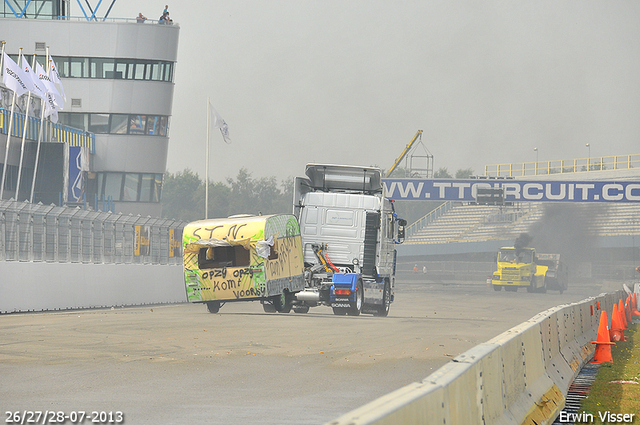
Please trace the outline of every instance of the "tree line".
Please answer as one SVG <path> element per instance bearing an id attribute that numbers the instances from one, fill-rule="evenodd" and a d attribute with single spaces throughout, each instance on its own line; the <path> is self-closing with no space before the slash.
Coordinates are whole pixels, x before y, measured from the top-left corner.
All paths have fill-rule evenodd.
<path id="1" fill-rule="evenodd" d="M 220 218 L 238 214 L 261 214 L 288 213 L 292 212 L 293 178 L 288 179 L 278 182 L 275 177 L 266 177 L 255 179 L 247 169 L 241 168 L 235 178 L 227 178 L 225 182 L 209 182 L 208 218 Z M 162 198 L 163 208 L 162 217 L 190 221 L 204 219 L 205 197 L 205 184 L 198 174 L 189 169 L 174 173 L 166 172 L 164 181 Z"/>
<path id="2" fill-rule="evenodd" d="M 293 209 L 293 189 L 294 181 L 292 177 L 279 181 L 274 177 L 253 178 L 251 173 L 245 168 L 241 168 L 235 178 L 228 178 L 223 182 L 209 182 L 208 218 L 222 218 L 237 214 L 274 214 L 291 213 Z M 204 218 L 205 198 L 205 184 L 198 174 L 188 169 L 174 173 L 165 173 L 162 197 L 163 217 L 181 220 L 189 222 Z M 440 205 L 440 201 L 396 201 L 395 205 L 397 214 L 411 223 L 416 221 Z M 440 168 L 434 174 L 434 178 L 454 178 L 447 168 Z M 468 178 L 474 171 L 469 168 L 456 170 L 455 178 Z"/>

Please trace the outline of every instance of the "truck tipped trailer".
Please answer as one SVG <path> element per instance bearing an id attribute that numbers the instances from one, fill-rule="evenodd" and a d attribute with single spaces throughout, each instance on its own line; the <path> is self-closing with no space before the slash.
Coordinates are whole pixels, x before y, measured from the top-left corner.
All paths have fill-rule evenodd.
<path id="1" fill-rule="evenodd" d="M 564 292 L 568 286 L 568 270 L 562 261 L 560 254 L 550 254 L 536 253 L 535 248 L 521 247 L 504 247 L 499 250 L 497 258 L 497 271 L 493 274 L 491 283 L 494 290 L 499 291 L 504 287 L 506 291 L 516 291 L 521 287 L 525 287 L 528 292 L 545 292 L 549 289 Z"/>
<path id="2" fill-rule="evenodd" d="M 555 254 L 537 253 L 537 263 L 543 266 L 547 266 L 548 268 L 545 278 L 546 285 L 548 289 L 557 290 L 562 294 L 568 287 L 568 276 L 569 272 L 567 266 L 561 259 L 561 254 Z"/>
<path id="3" fill-rule="evenodd" d="M 545 277 L 547 270 L 547 266 L 538 265 L 536 255 L 535 249 L 526 247 L 504 247 L 499 250 L 497 258 L 497 270 L 492 277 L 492 286 L 494 290 L 499 291 L 504 287 L 506 291 L 516 291 L 521 287 L 526 288 L 528 292 L 546 292 L 547 288 L 546 286 Z"/>
<path id="4" fill-rule="evenodd" d="M 302 239 L 306 286 L 303 291 L 296 293 L 293 305 L 294 312 L 305 313 L 312 307 L 322 305 L 331 306 L 335 315 L 358 315 L 362 312 L 386 317 L 394 297 L 396 262 L 395 244 L 403 242 L 406 221 L 397 217 L 392 202 L 384 196 L 381 178 L 382 173 L 380 168 L 321 164 L 307 164 L 305 177 L 296 177 L 294 192 L 294 214 L 299 220 Z"/>

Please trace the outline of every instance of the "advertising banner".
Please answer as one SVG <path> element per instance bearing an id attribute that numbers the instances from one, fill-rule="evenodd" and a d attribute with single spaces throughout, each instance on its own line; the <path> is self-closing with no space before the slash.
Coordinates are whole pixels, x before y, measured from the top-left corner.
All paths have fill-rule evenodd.
<path id="1" fill-rule="evenodd" d="M 502 179 L 382 179 L 386 196 L 392 200 L 414 200 L 459 201 L 474 202 L 479 188 L 504 188 L 504 202 L 624 202 L 629 203 L 640 202 L 640 181 L 534 181 Z"/>
<path id="2" fill-rule="evenodd" d="M 134 246 L 134 256 L 145 256 L 150 255 L 150 227 L 148 226 L 135 225 Z"/>

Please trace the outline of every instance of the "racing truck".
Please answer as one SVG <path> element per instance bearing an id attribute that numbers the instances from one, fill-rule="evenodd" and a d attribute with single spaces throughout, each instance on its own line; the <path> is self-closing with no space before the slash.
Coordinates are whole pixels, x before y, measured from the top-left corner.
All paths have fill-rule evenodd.
<path id="1" fill-rule="evenodd" d="M 397 216 L 392 202 L 384 196 L 380 168 L 322 164 L 308 164 L 305 171 L 306 177 L 295 178 L 293 214 L 298 218 L 303 250 L 305 289 L 295 293 L 292 307 L 295 313 L 307 313 L 311 307 L 322 306 L 331 307 L 336 315 L 357 315 L 364 313 L 380 316 L 387 316 L 394 298 L 396 259 L 395 245 L 404 242 L 406 221 Z"/>
<path id="2" fill-rule="evenodd" d="M 544 265 L 538 264 L 535 248 L 525 247 L 504 247 L 499 250 L 497 258 L 497 271 L 493 273 L 492 280 L 492 286 L 495 291 L 499 291 L 504 287 L 506 291 L 510 291 L 514 292 L 522 287 L 526 288 L 528 292 L 546 292 L 547 288 L 545 279 L 548 267 Z"/>
<path id="3" fill-rule="evenodd" d="M 545 278 L 546 285 L 548 289 L 557 290 L 562 294 L 568 287 L 568 268 L 565 263 L 561 259 L 561 254 L 551 254 L 537 253 L 537 263 L 543 266 L 547 266 L 548 268 Z"/>

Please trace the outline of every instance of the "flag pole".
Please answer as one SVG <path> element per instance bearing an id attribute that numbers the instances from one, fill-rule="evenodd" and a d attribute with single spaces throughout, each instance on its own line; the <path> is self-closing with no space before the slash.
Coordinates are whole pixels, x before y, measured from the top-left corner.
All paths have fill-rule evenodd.
<path id="1" fill-rule="evenodd" d="M 39 130 L 38 135 L 37 146 L 35 159 L 34 166 L 34 173 L 33 171 L 31 190 L 29 199 L 32 204 L 34 201 L 34 194 L 38 165 L 41 142 L 44 131 L 45 99 L 41 99 L 41 113 Z M 33 69 L 36 65 L 36 55 L 34 52 L 33 59 Z"/>
<path id="2" fill-rule="evenodd" d="M 29 110 L 31 95 L 31 91 L 29 91 L 26 106 L 22 138 L 21 143 L 21 150 L 18 171 L 15 200 L 18 201 L 19 199 L 19 193 L 23 160 L 24 156 L 25 142 L 27 129 L 28 125 L 29 115 Z M 19 57 L 19 61 L 24 60 L 24 57 L 22 53 L 22 48 L 20 48 Z"/>
<path id="3" fill-rule="evenodd" d="M 6 178 L 8 156 L 10 143 L 11 134 L 12 130 L 16 99 L 16 93 L 17 92 L 13 91 L 12 103 L 8 128 L 7 135 L 5 153 L 4 159 L 3 166 L 2 178 L 0 184 L 0 200 L 3 200 L 4 189 Z M 4 42 L 3 44 L 3 58 L 4 56 Z M 3 69 L 3 75 L 4 73 L 4 67 Z"/>
<path id="4" fill-rule="evenodd" d="M 210 100 L 207 96 L 207 117 L 206 121 L 207 125 L 206 134 L 206 151 L 205 158 L 206 156 L 205 175 L 205 219 L 208 219 L 208 207 L 209 175 L 209 138 L 210 116 L 210 110 L 209 112 L 210 104 Z"/>
<path id="5" fill-rule="evenodd" d="M 2 177 L 0 185 L 0 200 L 3 199 L 3 194 L 6 177 L 7 164 L 9 149 L 13 120 L 15 106 L 16 100 L 16 94 L 17 93 L 13 92 L 12 104 L 8 129 L 7 135 L 6 144 Z"/>
<path id="6" fill-rule="evenodd" d="M 1 45 L 0 60 L 0 76 L 4 76 L 4 58 L 5 46 L 6 42 L 3 40 Z M 4 177 L 0 186 L 0 202 L 2 199 L 2 195 L 4 184 Z M 3 164 L 3 174 L 6 167 L 6 158 Z M 7 146 L 8 144 L 8 138 L 7 140 Z M 4 116 L 4 111 L 3 114 Z"/>
<path id="7" fill-rule="evenodd" d="M 2 43 L 0 55 L 0 76 L 3 75 L 4 71 L 3 65 L 4 61 L 4 54 L 6 41 L 2 41 Z"/>

